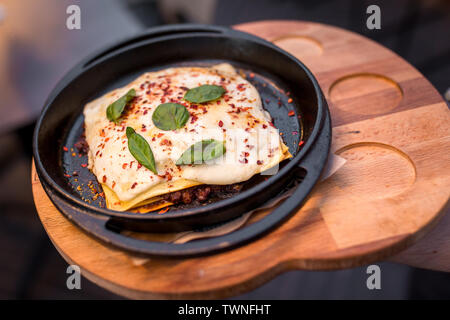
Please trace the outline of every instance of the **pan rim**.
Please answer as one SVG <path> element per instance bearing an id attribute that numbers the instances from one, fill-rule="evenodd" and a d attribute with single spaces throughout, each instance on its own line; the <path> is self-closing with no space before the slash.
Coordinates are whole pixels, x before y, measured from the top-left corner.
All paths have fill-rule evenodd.
<path id="1" fill-rule="evenodd" d="M 152 220 L 156 221 L 177 219 L 185 217 L 192 217 L 200 215 L 212 210 L 221 210 L 230 207 L 262 191 L 283 177 L 296 167 L 309 151 L 314 144 L 321 129 L 324 116 L 324 96 L 316 79 L 309 69 L 298 59 L 282 49 L 263 39 L 243 32 L 224 27 L 196 24 L 185 24 L 181 25 L 172 25 L 153 28 L 100 49 L 82 60 L 66 73 L 51 92 L 46 102 L 36 125 L 33 138 L 33 155 L 39 179 L 44 179 L 49 186 L 71 204 L 84 208 L 91 212 L 111 217 L 139 220 Z M 215 33 L 219 31 L 228 38 L 237 38 L 255 42 L 278 52 L 295 62 L 306 74 L 313 87 L 317 102 L 317 115 L 311 133 L 304 146 L 295 157 L 273 176 L 253 187 L 229 198 L 207 205 L 176 211 L 168 215 L 158 215 L 152 214 L 144 215 L 127 211 L 123 212 L 94 206 L 89 204 L 69 193 L 53 180 L 41 161 L 39 150 L 39 133 L 46 115 L 55 99 L 63 90 L 69 84 L 82 73 L 110 58 L 110 54 L 114 52 L 114 48 L 120 47 L 133 40 L 148 35 L 175 31 L 179 32 L 178 36 L 182 36 L 183 32 L 191 34 L 195 34 L 197 30 L 205 30 L 197 36 L 206 35 L 207 30 Z M 155 37 L 155 41 L 162 41 L 167 35 Z M 99 61 L 94 59 L 100 55 Z M 101 56 L 102 52 L 107 55 Z"/>

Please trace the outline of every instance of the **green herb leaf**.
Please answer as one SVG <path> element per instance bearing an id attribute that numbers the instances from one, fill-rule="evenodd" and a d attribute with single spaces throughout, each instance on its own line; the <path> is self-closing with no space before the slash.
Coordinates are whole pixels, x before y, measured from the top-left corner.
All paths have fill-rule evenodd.
<path id="1" fill-rule="evenodd" d="M 202 103 L 218 99 L 225 93 L 225 89 L 221 86 L 213 85 L 204 85 L 191 89 L 186 92 L 183 99 L 193 103 Z"/>
<path id="2" fill-rule="evenodd" d="M 197 142 L 187 149 L 176 162 L 176 165 L 195 164 L 200 164 L 210 160 L 212 160 L 221 156 L 226 152 L 226 150 L 224 142 L 212 139 L 208 139 Z"/>
<path id="3" fill-rule="evenodd" d="M 114 122 L 117 123 L 124 110 L 126 105 L 135 97 L 136 93 L 134 89 L 130 89 L 126 94 L 107 107 L 106 115 L 109 120 Z"/>
<path id="4" fill-rule="evenodd" d="M 126 135 L 128 139 L 128 148 L 130 152 L 137 161 L 142 165 L 156 174 L 158 174 L 153 153 L 147 141 L 132 128 L 127 126 L 126 131 Z"/>
<path id="5" fill-rule="evenodd" d="M 160 129 L 165 131 L 174 130 L 181 128 L 185 125 L 190 115 L 187 109 L 183 105 L 175 103 L 165 103 L 159 105 L 155 110 L 152 116 L 153 124 Z"/>

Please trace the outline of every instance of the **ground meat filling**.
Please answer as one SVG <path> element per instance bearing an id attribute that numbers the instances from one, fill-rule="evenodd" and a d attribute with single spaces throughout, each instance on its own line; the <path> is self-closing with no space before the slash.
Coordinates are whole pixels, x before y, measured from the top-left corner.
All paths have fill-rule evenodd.
<path id="1" fill-rule="evenodd" d="M 190 204 L 194 202 L 198 202 L 200 203 L 205 202 L 209 199 L 214 198 L 223 199 L 240 192 L 242 188 L 242 184 L 234 184 L 230 185 L 202 185 L 166 194 L 162 196 L 164 200 L 169 201 L 175 204 Z"/>
<path id="2" fill-rule="evenodd" d="M 83 131 L 80 137 L 76 143 L 75 142 L 74 146 L 78 151 L 79 153 L 86 156 L 89 150 L 89 146 L 86 140 L 85 132 L 84 128 Z"/>

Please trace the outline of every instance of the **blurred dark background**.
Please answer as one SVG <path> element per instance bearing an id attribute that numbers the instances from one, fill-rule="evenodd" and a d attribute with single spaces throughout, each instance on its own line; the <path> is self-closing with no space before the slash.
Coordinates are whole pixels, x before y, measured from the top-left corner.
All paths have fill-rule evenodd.
<path id="1" fill-rule="evenodd" d="M 82 58 L 105 45 L 153 26 L 169 23 L 191 22 L 230 25 L 249 21 L 282 19 L 305 20 L 329 24 L 348 29 L 368 37 L 391 49 L 410 62 L 428 78 L 442 95 L 450 96 L 450 0 L 399 0 L 395 1 L 329 0 L 298 1 L 290 0 L 86 0 L 0 0 L 0 229 L 0 298 L 61 299 L 120 298 L 82 278 L 82 290 L 68 290 L 65 285 L 67 264 L 52 245 L 39 221 L 33 202 L 30 183 L 31 141 L 33 126 L 48 94 L 59 79 Z M 382 290 L 369 291 L 366 287 L 366 267 L 332 272 L 291 272 L 278 277 L 260 288 L 236 298 L 283 299 L 321 298 L 326 299 L 367 299 L 450 298 L 450 274 L 429 271 L 387 262 L 379 263 L 382 271 Z M 366 25 L 366 7 L 373 3 L 381 7 L 382 30 L 367 30 Z M 66 25 L 66 7 L 75 3 L 81 7 L 81 30 L 67 30 Z"/>

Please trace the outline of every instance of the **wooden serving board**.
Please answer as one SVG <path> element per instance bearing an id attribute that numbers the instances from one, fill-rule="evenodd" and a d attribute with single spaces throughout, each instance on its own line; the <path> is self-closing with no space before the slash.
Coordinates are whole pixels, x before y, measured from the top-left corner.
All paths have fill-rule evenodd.
<path id="1" fill-rule="evenodd" d="M 450 191 L 450 113 L 446 104 L 430 83 L 413 67 L 389 50 L 359 35 L 334 27 L 306 22 L 282 21 L 267 21 L 240 25 L 235 28 L 255 34 L 277 44 L 302 60 L 316 76 L 328 100 L 332 115 L 333 133 L 332 151 L 347 159 L 346 164 L 331 177 L 318 185 L 303 208 L 284 224 L 266 236 L 238 249 L 206 257 L 186 259 L 152 259 L 140 266 L 133 265 L 128 254 L 107 247 L 80 231 L 57 211 L 47 197 L 33 169 L 32 178 L 34 196 L 40 218 L 52 242 L 66 260 L 81 267 L 83 275 L 99 285 L 124 296 L 135 298 L 216 298 L 229 296 L 249 290 L 288 270 L 297 269 L 317 270 L 353 267 L 389 257 L 417 241 L 439 220 L 449 199 Z"/>

